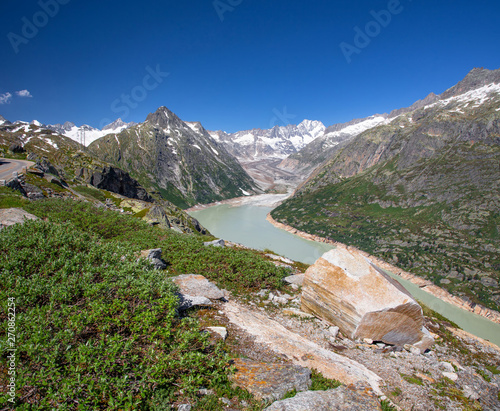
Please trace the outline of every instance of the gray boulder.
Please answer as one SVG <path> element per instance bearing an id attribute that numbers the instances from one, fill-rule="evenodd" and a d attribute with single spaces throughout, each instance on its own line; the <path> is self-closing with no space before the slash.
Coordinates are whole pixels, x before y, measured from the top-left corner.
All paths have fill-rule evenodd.
<path id="1" fill-rule="evenodd" d="M 179 288 L 181 294 L 194 297 L 204 297 L 213 300 L 219 300 L 224 298 L 224 292 L 221 290 L 202 275 L 190 274 L 185 274 L 170 278 Z"/>
<path id="2" fill-rule="evenodd" d="M 11 208 L 7 209 L 0 209 L 0 229 L 17 224 L 23 224 L 27 220 L 39 220 L 36 216 L 31 214 L 20 208 Z"/>
<path id="3" fill-rule="evenodd" d="M 158 248 L 159 249 L 153 249 L 141 251 L 141 257 L 147 258 L 151 263 L 154 267 L 154 268 L 159 270 L 163 270 L 167 268 L 167 264 L 162 258 L 162 249 Z"/>
<path id="4" fill-rule="evenodd" d="M 218 239 L 220 240 L 216 240 L 209 242 L 204 242 L 204 245 L 207 246 L 221 247 L 225 247 L 225 241 L 222 239 Z"/>
<path id="5" fill-rule="evenodd" d="M 278 401 L 265 409 L 267 411 L 320 411 L 343 410 L 349 411 L 353 410 L 360 411 L 381 411 L 381 406 L 376 396 L 368 395 L 363 391 L 350 388 L 346 386 L 338 387 L 340 388 L 324 391 L 311 391 L 301 392 L 292 398 Z"/>
<path id="6" fill-rule="evenodd" d="M 293 285 L 302 286 L 304 281 L 305 274 L 298 274 L 296 275 L 292 275 L 284 278 L 283 281 L 288 284 Z"/>
<path id="7" fill-rule="evenodd" d="M 180 293 L 176 293 L 179 299 L 179 303 L 178 310 L 180 312 L 185 311 L 191 308 L 196 307 L 201 307 L 208 306 L 212 305 L 212 301 L 206 297 L 200 296 L 192 296 Z"/>

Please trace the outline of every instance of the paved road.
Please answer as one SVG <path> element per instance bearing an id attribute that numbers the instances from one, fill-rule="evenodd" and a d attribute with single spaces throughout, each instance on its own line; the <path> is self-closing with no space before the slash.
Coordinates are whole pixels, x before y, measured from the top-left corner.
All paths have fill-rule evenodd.
<path id="1" fill-rule="evenodd" d="M 23 168 L 33 166 L 34 162 L 23 160 L 17 160 L 0 158 L 0 180 L 8 180 L 12 179 L 12 172 L 21 172 Z"/>

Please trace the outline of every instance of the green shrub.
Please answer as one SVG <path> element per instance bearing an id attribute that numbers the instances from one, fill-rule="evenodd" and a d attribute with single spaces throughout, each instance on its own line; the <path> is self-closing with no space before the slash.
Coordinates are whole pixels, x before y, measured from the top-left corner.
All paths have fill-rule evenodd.
<path id="1" fill-rule="evenodd" d="M 342 384 L 338 381 L 333 379 L 329 379 L 323 376 L 320 372 L 313 368 L 311 376 L 312 383 L 310 389 L 312 391 L 320 391 L 332 389 L 339 387 Z"/>
<path id="2" fill-rule="evenodd" d="M 23 207 L 27 203 L 27 199 L 24 198 L 21 193 L 8 187 L 0 186 L 0 209 L 7 208 L 12 208 Z"/>
<path id="3" fill-rule="evenodd" d="M 203 245 L 204 239 L 198 235 L 187 235 L 152 227 L 145 222 L 132 216 L 122 215 L 113 211 L 95 207 L 89 203 L 50 199 L 31 203 L 26 206 L 27 211 L 53 222 L 71 222 L 79 229 L 88 233 L 94 233 L 106 240 L 112 240 L 118 242 L 132 251 L 154 248 L 161 248 L 164 252 L 164 257 L 170 265 L 168 270 L 173 274 L 185 274 L 190 273 L 201 274 L 214 281 L 219 285 L 230 290 L 247 291 L 254 291 L 265 287 L 276 288 L 282 287 L 282 279 L 290 274 L 285 268 L 276 266 L 252 250 L 242 250 L 230 248 L 208 247 Z"/>
<path id="4" fill-rule="evenodd" d="M 8 297 L 15 297 L 17 313 L 17 381 L 16 409 L 151 409 L 160 392 L 163 400 L 170 401 L 182 391 L 184 396 L 196 399 L 195 392 L 201 386 L 210 387 L 227 384 L 226 355 L 219 345 L 210 345 L 206 336 L 199 331 L 198 323 L 189 318 L 182 320 L 176 316 L 177 299 L 173 285 L 160 271 L 150 270 L 145 261 L 139 261 L 120 243 L 113 241 L 104 242 L 97 237 L 80 231 L 72 224 L 52 224 L 41 221 L 31 221 L 0 231 L 0 302 L 3 308 L 0 312 L 0 341 L 6 341 Z M 5 349 L 2 354 L 0 378 L 4 386 L 7 355 Z M 0 407 L 8 406 L 6 394 L 0 394 Z"/>

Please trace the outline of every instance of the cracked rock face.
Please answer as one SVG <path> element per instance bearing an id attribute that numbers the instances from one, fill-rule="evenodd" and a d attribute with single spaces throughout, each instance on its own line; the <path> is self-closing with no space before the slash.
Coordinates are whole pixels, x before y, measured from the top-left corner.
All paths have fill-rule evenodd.
<path id="1" fill-rule="evenodd" d="M 302 310 L 313 314 L 337 326 L 352 339 L 366 338 L 394 345 L 414 344 L 423 351 L 432 345 L 433 340 L 423 326 L 423 316 L 421 307 L 402 286 L 381 270 L 374 266 L 355 250 L 339 247 L 326 253 L 306 271 L 302 293 Z"/>

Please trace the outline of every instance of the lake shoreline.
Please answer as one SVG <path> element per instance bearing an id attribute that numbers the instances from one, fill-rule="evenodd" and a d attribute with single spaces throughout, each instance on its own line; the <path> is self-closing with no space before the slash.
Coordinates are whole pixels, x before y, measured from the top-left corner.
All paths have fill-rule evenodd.
<path id="1" fill-rule="evenodd" d="M 301 231 L 295 228 L 276 221 L 272 217 L 270 213 L 267 216 L 267 221 L 276 227 L 305 239 L 318 242 L 325 243 L 338 247 L 356 250 L 368 259 L 375 265 L 396 275 L 416 285 L 421 289 L 439 299 L 452 305 L 485 318 L 495 323 L 500 324 L 500 312 L 490 309 L 479 304 L 472 303 L 461 298 L 453 295 L 429 281 L 412 274 L 352 246 L 349 246 L 342 243 L 307 233 Z"/>

